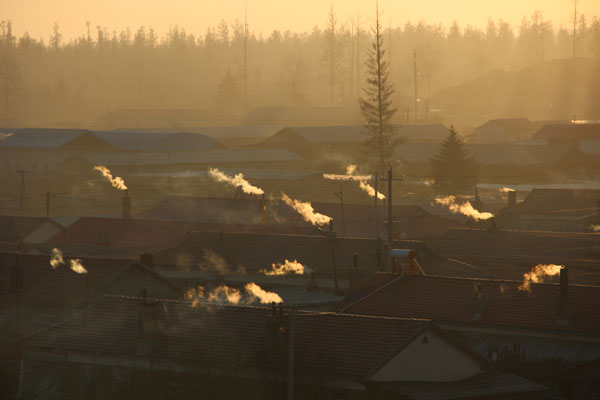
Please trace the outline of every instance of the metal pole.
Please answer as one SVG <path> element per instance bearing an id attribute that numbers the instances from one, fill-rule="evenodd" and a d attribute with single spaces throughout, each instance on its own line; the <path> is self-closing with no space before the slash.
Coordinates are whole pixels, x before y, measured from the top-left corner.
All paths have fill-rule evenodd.
<path id="1" fill-rule="evenodd" d="M 25 187 L 25 170 L 20 170 L 21 180 L 20 200 L 20 215 L 24 215 L 24 207 Z"/>
<path id="2" fill-rule="evenodd" d="M 295 322 L 295 309 L 291 308 L 289 315 L 289 323 L 288 342 L 289 346 L 288 363 L 288 391 L 287 396 L 288 400 L 293 400 L 294 388 L 294 344 Z"/>
<path id="3" fill-rule="evenodd" d="M 50 214 L 50 191 L 48 190 L 46 194 L 46 218 L 49 218 Z"/>
<path id="4" fill-rule="evenodd" d="M 341 182 L 340 185 L 340 196 L 342 212 L 342 229 L 344 237 L 346 237 L 345 222 L 344 200 L 343 195 L 343 190 Z"/>
<path id="5" fill-rule="evenodd" d="M 386 255 L 386 263 L 388 272 L 391 272 L 390 265 L 390 253 L 392 249 L 393 243 L 392 245 L 393 240 L 392 235 L 393 230 L 392 229 L 392 188 L 392 166 L 390 163 L 390 167 L 388 171 L 388 229 L 388 251 Z"/>
<path id="6" fill-rule="evenodd" d="M 375 223 L 374 230 L 375 238 L 379 238 L 378 223 L 378 193 L 379 173 L 375 171 L 374 176 L 374 184 L 375 192 L 374 201 L 375 219 Z"/>
<path id="7" fill-rule="evenodd" d="M 415 113 L 415 124 L 419 123 L 418 122 L 418 90 L 417 75 L 418 77 L 417 68 L 417 61 L 416 48 L 414 51 L 414 87 L 415 95 L 414 93 Z"/>

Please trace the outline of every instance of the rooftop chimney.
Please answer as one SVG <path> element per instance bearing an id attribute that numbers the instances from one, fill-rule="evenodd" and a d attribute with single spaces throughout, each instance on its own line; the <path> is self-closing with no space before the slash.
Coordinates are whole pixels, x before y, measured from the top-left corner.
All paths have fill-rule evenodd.
<path id="1" fill-rule="evenodd" d="M 123 197 L 122 218 L 125 219 L 130 219 L 131 217 L 131 200 L 128 196 L 128 192 L 129 191 L 125 190 L 125 196 Z"/>
<path id="2" fill-rule="evenodd" d="M 568 269 L 564 266 L 560 271 L 560 295 L 557 302 L 557 315 L 556 326 L 559 327 L 565 328 L 569 326 L 573 316 L 573 308 L 570 300 L 568 296 Z"/>
<path id="3" fill-rule="evenodd" d="M 336 237 L 336 233 L 334 230 L 334 223 L 333 219 L 330 219 L 329 224 L 329 231 L 325 231 L 324 233 L 326 238 L 331 239 L 335 239 Z"/>
<path id="4" fill-rule="evenodd" d="M 508 208 L 509 210 L 513 210 L 515 209 L 517 200 L 516 195 L 516 191 L 509 191 L 508 194 Z"/>
<path id="5" fill-rule="evenodd" d="M 353 256 L 353 266 L 349 272 L 349 290 L 348 297 L 352 299 L 357 298 L 359 293 L 362 286 L 362 270 L 358 266 L 358 254 L 354 253 Z"/>
<path id="6" fill-rule="evenodd" d="M 149 253 L 144 253 L 140 255 L 140 262 L 146 266 L 152 268 L 153 266 L 153 255 Z"/>
<path id="7" fill-rule="evenodd" d="M 138 333 L 137 354 L 148 354 L 156 347 L 159 337 L 159 323 L 158 318 L 160 303 L 156 301 L 149 301 L 147 298 L 147 291 L 144 287 L 142 297 L 143 297 L 142 302 L 138 307 Z"/>

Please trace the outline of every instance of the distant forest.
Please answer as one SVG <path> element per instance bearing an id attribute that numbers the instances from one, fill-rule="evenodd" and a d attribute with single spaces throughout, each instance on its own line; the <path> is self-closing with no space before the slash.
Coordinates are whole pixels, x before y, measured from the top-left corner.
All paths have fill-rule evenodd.
<path id="1" fill-rule="evenodd" d="M 21 37 L 14 37 L 10 20 L 0 23 L 0 117 L 32 122 L 70 120 L 89 121 L 100 117 L 117 108 L 170 108 L 211 109 L 234 117 L 261 105 L 326 105 L 358 107 L 358 95 L 364 83 L 366 50 L 373 40 L 369 20 L 338 21 L 332 9 L 312 32 L 301 33 L 273 31 L 268 37 L 257 34 L 251 25 L 236 20 L 233 24 L 224 21 L 201 36 L 194 36 L 175 26 L 165 35 L 160 35 L 151 28 L 143 27 L 117 32 L 104 27 L 82 24 L 82 37 L 66 42 L 62 37 L 60 27 L 55 24 L 48 41 L 32 38 L 26 33 Z M 384 46 L 390 61 L 390 75 L 396 91 L 394 101 L 398 108 L 403 109 L 414 105 L 414 64 L 416 55 L 419 97 L 429 99 L 437 92 L 493 70 L 518 70 L 539 61 L 564 58 L 600 58 L 600 19 L 578 15 L 574 41 L 572 27 L 555 27 L 537 11 L 530 17 L 525 17 L 519 26 L 490 20 L 486 30 L 454 24 L 449 26 L 407 23 L 400 27 L 392 20 L 385 23 Z"/>

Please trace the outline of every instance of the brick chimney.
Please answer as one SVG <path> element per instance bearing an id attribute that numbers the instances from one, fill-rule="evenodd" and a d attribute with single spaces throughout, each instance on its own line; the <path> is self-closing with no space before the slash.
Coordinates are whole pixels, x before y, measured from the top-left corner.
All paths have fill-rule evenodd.
<path id="1" fill-rule="evenodd" d="M 567 267 L 563 267 L 560 271 L 560 288 L 559 297 L 557 303 L 557 315 L 556 326 L 565 328 L 569 326 L 573 317 L 573 307 L 568 295 L 569 284 L 568 279 L 568 271 Z"/>
<path id="2" fill-rule="evenodd" d="M 514 211 L 516 207 L 517 202 L 516 191 L 509 191 L 508 194 L 508 208 L 510 211 Z"/>
<path id="3" fill-rule="evenodd" d="M 329 230 L 324 232 L 326 238 L 331 239 L 335 239 L 337 235 L 334 229 L 334 223 L 333 219 L 330 219 L 329 224 Z"/>
<path id="4" fill-rule="evenodd" d="M 159 337 L 159 318 L 160 302 L 156 301 L 151 301 L 147 299 L 147 291 L 144 287 L 142 297 L 142 303 L 138 305 L 137 325 L 138 331 L 137 354 L 147 354 L 157 347 Z"/>
<path id="5" fill-rule="evenodd" d="M 125 195 L 122 200 L 123 201 L 122 214 L 122 218 L 125 219 L 130 219 L 131 217 L 131 199 L 128 195 L 128 191 L 126 189 L 125 191 Z"/>

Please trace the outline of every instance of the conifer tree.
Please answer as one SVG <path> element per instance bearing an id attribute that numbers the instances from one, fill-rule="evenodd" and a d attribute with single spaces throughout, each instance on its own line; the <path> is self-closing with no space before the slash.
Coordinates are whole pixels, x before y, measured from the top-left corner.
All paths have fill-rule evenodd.
<path id="1" fill-rule="evenodd" d="M 400 141 L 395 137 L 397 133 L 394 125 L 390 122 L 397 110 L 393 107 L 391 97 L 394 92 L 393 86 L 389 78 L 388 63 L 384 58 L 382 27 L 379 20 L 379 11 L 377 6 L 375 25 L 373 28 L 374 38 L 372 45 L 368 50 L 366 65 L 367 73 L 367 85 L 363 88 L 364 94 L 359 100 L 362 115 L 366 121 L 363 132 L 368 137 L 364 143 L 367 155 L 377 167 L 380 173 L 384 172 L 386 162 L 391 158 L 395 147 Z"/>
<path id="2" fill-rule="evenodd" d="M 434 186 L 439 192 L 447 194 L 452 194 L 471 189 L 476 184 L 479 170 L 479 166 L 475 159 L 469 155 L 462 140 L 458 135 L 453 126 L 451 126 L 449 135 L 442 144 L 439 152 L 435 157 L 431 159 L 431 170 L 434 180 Z"/>

